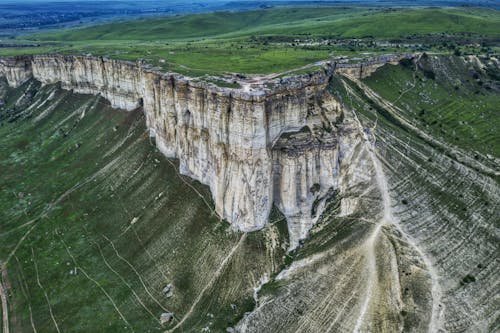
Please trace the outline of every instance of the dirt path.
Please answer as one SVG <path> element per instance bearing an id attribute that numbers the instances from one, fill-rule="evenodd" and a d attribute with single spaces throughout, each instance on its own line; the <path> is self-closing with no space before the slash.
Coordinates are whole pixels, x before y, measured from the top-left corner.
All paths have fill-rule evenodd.
<path id="1" fill-rule="evenodd" d="M 119 259 L 129 266 L 134 273 L 135 273 L 146 293 L 148 294 L 152 301 L 153 301 L 164 311 L 170 311 L 166 308 L 165 308 L 157 298 L 153 296 L 152 292 L 150 291 L 142 277 L 135 267 L 126 259 L 119 253 L 114 244 L 107 236 L 103 235 L 101 236 L 108 241 L 116 255 Z"/>
<path id="2" fill-rule="evenodd" d="M 149 313 L 153 319 L 154 320 L 159 324 L 161 323 L 158 319 L 144 303 L 137 293 L 136 292 L 132 287 L 120 273 L 114 269 L 105 257 L 101 247 L 97 242 L 90 240 L 93 244 L 98 250 L 105 264 L 108 268 L 110 270 L 115 274 L 130 291 L 133 294 L 137 301 L 147 313 Z"/>
<path id="3" fill-rule="evenodd" d="M 128 322 L 123 314 L 118 307 L 118 306 L 113 299 L 100 283 L 90 276 L 78 263 L 73 255 L 70 251 L 69 248 L 62 238 L 61 241 L 64 246 L 66 250 L 66 251 L 72 260 L 75 266 L 85 277 L 96 285 L 103 293 L 107 298 L 112 305 L 123 321 L 128 327 L 133 328 L 133 326 Z"/>
<path id="4" fill-rule="evenodd" d="M 376 139 L 374 135 L 371 141 L 368 137 L 368 133 L 363 131 L 363 127 L 355 112 L 353 111 L 354 117 L 357 121 L 360 133 L 364 136 L 365 142 L 370 145 L 368 148 L 368 152 L 374 166 L 375 172 L 376 183 L 381 195 L 383 206 L 383 218 L 379 220 L 370 236 L 364 244 L 367 263 L 368 275 L 366 279 L 368 282 L 364 301 L 354 328 L 353 333 L 360 332 L 362 328 L 369 309 L 370 302 L 374 296 L 372 295 L 375 291 L 378 278 L 376 251 L 376 245 L 381 233 L 382 228 L 387 225 L 394 224 L 395 220 L 392 211 L 392 205 L 387 182 L 382 167 L 373 150 L 376 143 Z"/>
<path id="5" fill-rule="evenodd" d="M 61 333 L 59 327 L 59 326 L 54 315 L 50 301 L 47 293 L 46 290 L 41 283 L 39 276 L 39 272 L 38 267 L 33 248 L 31 248 L 32 258 L 35 270 L 37 284 L 44 294 L 47 304 L 51 319 L 58 333 Z"/>
<path id="6" fill-rule="evenodd" d="M 312 67 L 317 66 L 322 66 L 332 61 L 330 60 L 322 60 L 299 67 L 279 72 L 276 72 L 264 75 L 253 75 L 249 78 L 250 79 L 244 80 L 240 83 L 261 84 L 265 82 L 276 78 L 280 76 L 299 71 Z"/>
<path id="7" fill-rule="evenodd" d="M 398 219 L 394 216 L 392 206 L 388 183 L 382 164 L 375 151 L 375 145 L 376 141 L 374 131 L 370 132 L 373 137 L 371 141 L 369 140 L 368 135 L 363 129 L 363 127 L 354 110 L 353 111 L 354 115 L 360 130 L 364 137 L 366 142 L 371 142 L 371 146 L 368 151 L 374 166 L 376 181 L 382 197 L 384 215 L 382 220 L 375 230 L 368 242 L 367 245 L 371 245 L 372 249 L 368 254 L 369 267 L 374 266 L 369 260 L 376 258 L 373 252 L 376 238 L 379 233 L 381 227 L 385 225 L 392 225 L 400 232 L 411 247 L 418 253 L 426 268 L 431 280 L 431 289 L 432 299 L 431 318 L 427 332 L 431 333 L 439 331 L 441 314 L 443 312 L 439 308 L 442 294 L 439 283 L 439 277 L 431 261 L 415 241 L 405 232 L 400 224 Z M 353 332 L 358 332 L 361 327 L 363 310 Z M 345 88 L 353 93 L 350 87 L 344 82 Z M 370 268 L 371 275 L 373 275 L 373 270 Z M 370 301 L 366 299 L 365 303 Z"/>
<path id="8" fill-rule="evenodd" d="M 466 154 L 458 149 L 442 142 L 436 139 L 420 129 L 400 115 L 404 113 L 400 109 L 391 102 L 386 100 L 374 91 L 367 85 L 361 81 L 352 77 L 348 78 L 357 85 L 364 93 L 367 97 L 382 107 L 402 125 L 428 143 L 441 148 L 447 155 L 463 165 L 478 171 L 484 174 L 492 176 L 499 176 L 500 172 L 494 170 L 478 161 L 474 160 Z"/>
<path id="9" fill-rule="evenodd" d="M 414 67 L 415 67 L 414 70 L 412 74 L 412 79 L 413 81 L 410 87 L 402 91 L 396 100 L 395 100 L 391 103 L 394 104 L 398 102 L 404 95 L 412 90 L 416 87 L 417 83 L 417 77 L 418 63 L 420 60 L 422 56 L 422 54 L 419 54 L 418 57 L 415 62 Z"/>
<path id="10" fill-rule="evenodd" d="M 98 171 L 82 181 L 77 183 L 72 187 L 63 193 L 55 200 L 47 205 L 47 207 L 35 218 L 30 221 L 25 223 L 19 227 L 31 226 L 19 240 L 13 250 L 9 253 L 5 262 L 0 262 L 0 272 L 1 276 L 0 281 L 0 296 L 2 307 L 2 319 L 3 333 L 9 333 L 9 319 L 7 297 L 7 289 L 4 283 L 4 276 L 6 273 L 6 267 L 10 260 L 15 254 L 19 248 L 30 234 L 42 220 L 47 217 L 56 206 L 72 193 L 101 175 L 115 164 L 119 159 L 114 159 Z M 49 302 L 49 308 L 57 330 L 59 333 L 59 329 L 52 314 Z"/>
<path id="11" fill-rule="evenodd" d="M 7 294 L 7 290 L 3 282 L 3 277 L 5 273 L 6 269 L 3 263 L 0 262 L 0 295 L 2 310 L 2 320 L 3 326 L 2 324 L 3 329 L 2 332 L 5 333 L 9 333 L 9 316 L 8 311 Z"/>
<path id="12" fill-rule="evenodd" d="M 236 251 L 244 242 L 246 238 L 247 234 L 245 232 L 242 236 L 238 242 L 231 250 L 228 254 L 222 261 L 210 280 L 199 294 L 191 306 L 189 310 L 177 324 L 173 328 L 166 331 L 165 333 L 173 332 L 183 324 L 186 319 L 190 317 L 194 310 L 197 305 L 205 294 L 213 285 L 222 273 L 224 269 Z"/>

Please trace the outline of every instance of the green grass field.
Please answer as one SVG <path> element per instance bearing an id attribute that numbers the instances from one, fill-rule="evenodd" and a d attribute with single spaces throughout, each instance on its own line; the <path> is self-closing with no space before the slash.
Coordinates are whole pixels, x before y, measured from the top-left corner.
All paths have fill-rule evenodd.
<path id="1" fill-rule="evenodd" d="M 164 69 L 195 76 L 230 72 L 253 73 L 269 73 L 292 69 L 321 60 L 337 56 L 363 56 L 369 54 L 412 51 L 414 46 L 381 46 L 369 42 L 380 40 L 397 39 L 408 42 L 414 39 L 434 41 L 433 34 L 444 34 L 453 40 L 468 35 L 494 40 L 500 38 L 500 13 L 495 10 L 468 8 L 414 8 L 378 9 L 363 7 L 286 7 L 235 12 L 219 12 L 132 20 L 79 28 L 56 30 L 35 34 L 18 36 L 18 42 L 37 42 L 40 47 L 20 48 L 0 48 L 0 55 L 57 52 L 63 53 L 104 55 L 116 58 L 131 60 L 147 58 L 151 64 L 160 66 Z M 364 38 L 362 43 L 352 38 Z"/>

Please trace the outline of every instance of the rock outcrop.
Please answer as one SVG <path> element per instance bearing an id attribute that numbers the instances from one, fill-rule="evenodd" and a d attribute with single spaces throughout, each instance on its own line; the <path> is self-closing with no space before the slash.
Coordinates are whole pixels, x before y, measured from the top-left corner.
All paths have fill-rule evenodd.
<path id="1" fill-rule="evenodd" d="M 33 76 L 32 69 L 31 57 L 23 56 L 18 57 L 0 57 L 0 75 L 4 76 L 11 87 L 17 87 L 28 80 Z"/>
<path id="2" fill-rule="evenodd" d="M 340 63 L 336 64 L 336 71 L 343 74 L 356 78 L 360 79 L 365 78 L 371 75 L 379 68 L 383 66 L 388 63 L 395 65 L 403 59 L 408 58 L 406 59 L 412 58 L 416 56 L 416 54 L 408 53 L 402 54 L 390 54 L 382 55 L 374 57 L 367 58 L 360 62 L 350 63 Z"/>
<path id="3" fill-rule="evenodd" d="M 46 84 L 60 82 L 63 88 L 86 94 L 99 94 L 109 100 L 113 107 L 129 110 L 142 107 L 146 116 L 148 128 L 160 151 L 170 158 L 179 158 L 180 172 L 210 186 L 217 214 L 240 230 L 251 231 L 264 227 L 273 204 L 282 210 L 289 222 L 290 247 L 294 248 L 305 237 L 321 212 L 324 200 L 330 196 L 338 186 L 336 177 L 341 159 L 338 136 L 342 128 L 340 106 L 326 89 L 335 66 L 328 66 L 314 74 L 295 77 L 294 80 L 276 80 L 271 88 L 252 90 L 222 88 L 175 74 L 161 72 L 135 63 L 96 57 L 42 55 L 6 58 L 0 61 L 0 73 L 6 77 L 10 85 L 17 86 L 32 77 Z"/>

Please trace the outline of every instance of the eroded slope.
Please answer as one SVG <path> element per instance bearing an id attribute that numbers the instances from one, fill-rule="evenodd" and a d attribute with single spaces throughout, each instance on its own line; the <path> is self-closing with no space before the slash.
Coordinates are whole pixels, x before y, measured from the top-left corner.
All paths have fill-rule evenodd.
<path id="1" fill-rule="evenodd" d="M 499 329 L 498 308 L 498 247 L 499 195 L 497 154 L 498 82 L 489 74 L 496 65 L 479 60 L 454 57 L 425 57 L 403 62 L 398 66 L 387 65 L 362 83 L 356 78 L 334 77 L 331 86 L 335 96 L 344 106 L 344 121 L 358 127 L 350 161 L 343 161 L 340 200 L 333 200 L 303 246 L 296 253 L 293 263 L 262 289 L 258 307 L 239 324 L 242 332 L 492 332 Z M 443 125 L 437 125 L 428 118 L 443 119 Z M 427 119 L 417 116 L 424 106 Z M 472 133 L 470 139 L 458 133 Z M 456 89 L 457 82 L 464 82 Z"/>
<path id="2" fill-rule="evenodd" d="M 279 215 L 273 216 L 275 223 L 259 232 L 245 234 L 229 230 L 228 224 L 216 218 L 208 189 L 177 173 L 177 162 L 167 160 L 152 146 L 141 110 L 126 112 L 114 110 L 100 97 L 73 94 L 54 85 L 42 86 L 32 79 L 17 89 L 10 89 L 2 79 L 1 87 L 0 136 L 1 189 L 0 194 L 0 235 L 3 284 L 6 288 L 11 332 L 119 332 L 128 331 L 145 332 L 164 331 L 169 325 L 201 331 L 205 326 L 217 332 L 236 321 L 253 305 L 253 287 L 263 275 L 271 275 L 279 270 L 286 247 L 286 226 L 281 233 L 278 227 L 284 222 Z M 174 312 L 174 321 L 162 326 L 159 321 L 161 313 Z M 172 298 L 162 291 L 168 283 L 172 285 Z"/>

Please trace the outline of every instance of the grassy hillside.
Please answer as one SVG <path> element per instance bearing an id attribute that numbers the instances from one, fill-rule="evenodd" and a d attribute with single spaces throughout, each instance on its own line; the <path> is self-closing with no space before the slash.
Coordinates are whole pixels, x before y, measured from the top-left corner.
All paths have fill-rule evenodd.
<path id="1" fill-rule="evenodd" d="M 159 324 L 160 313 L 168 311 L 174 312 L 173 326 L 184 320 L 180 328 L 186 327 L 198 331 L 207 326 L 216 331 L 223 331 L 253 307 L 252 287 L 262 274 L 271 274 L 280 268 L 284 251 L 280 246 L 287 236 L 279 233 L 279 222 L 262 231 L 245 235 L 231 230 L 226 222 L 220 221 L 212 213 L 211 197 L 207 188 L 177 173 L 175 162 L 166 160 L 150 142 L 142 113 L 113 110 L 102 98 L 75 94 L 59 89 L 55 84 L 43 87 L 33 80 L 17 89 L 9 89 L 2 78 L 0 82 L 0 99 L 5 102 L 0 111 L 0 264 L 2 268 L 2 283 L 7 286 L 11 332 L 160 332 L 168 328 Z M 169 298 L 161 291 L 168 283 L 172 284 L 173 297 Z"/>
<path id="2" fill-rule="evenodd" d="M 80 29 L 71 29 L 33 35 L 31 39 L 50 41 L 107 40 L 167 40 L 209 37 L 213 38 L 271 34 L 296 35 L 333 35 L 345 37 L 399 37 L 411 34 L 437 33 L 441 32 L 454 33 L 460 32 L 499 36 L 500 15 L 494 11 L 478 9 L 466 10 L 459 8 L 430 8 L 378 9 L 328 7 L 310 8 L 294 7 L 234 12 L 218 12 L 153 19 L 144 19 L 135 21 L 106 24 Z"/>
<path id="3" fill-rule="evenodd" d="M 419 49 L 425 49 L 440 52 L 453 52 L 455 46 L 484 42 L 486 46 L 493 47 L 498 44 L 500 19 L 500 13 L 495 10 L 468 8 L 406 8 L 388 9 L 361 7 L 286 7 L 246 11 L 224 12 L 142 19 L 104 24 L 82 28 L 55 30 L 43 33 L 21 36 L 16 41 L 40 45 L 36 47 L 16 48 L 0 48 L 0 55 L 11 54 L 57 52 L 75 54 L 93 54 L 131 60 L 147 58 L 150 63 L 164 69 L 196 76 L 207 74 L 222 74 L 226 72 L 259 73 L 271 73 L 295 68 L 334 56 L 365 56 L 369 54 L 412 51 Z M 487 52 L 486 48 L 475 47 L 467 52 Z M 390 44 L 379 43 L 388 40 L 398 40 Z"/>
<path id="4" fill-rule="evenodd" d="M 500 115 L 497 108 L 500 103 L 500 96 L 497 84 L 498 74 L 494 74 L 499 70 L 495 65 L 481 67 L 473 61 L 466 61 L 459 57 L 433 57 L 424 55 L 418 62 L 416 66 L 408 60 L 397 66 L 387 65 L 365 80 L 366 84 L 387 100 L 392 101 L 402 111 L 404 116 L 409 119 L 434 137 L 446 141 L 471 152 L 500 156 L 500 141 L 498 134 L 497 125 L 500 121 Z"/>
<path id="5" fill-rule="evenodd" d="M 282 8 L 263 10 L 256 10 L 236 12 L 223 11 L 191 15 L 181 15 L 172 17 L 141 19 L 139 20 L 106 24 L 80 29 L 71 29 L 33 35 L 33 39 L 40 40 L 91 40 L 95 39 L 114 40 L 155 40 L 195 38 L 204 37 L 213 37 L 226 34 L 248 35 L 251 31 L 263 31 L 285 24 L 294 26 L 311 19 L 323 18 L 327 20 L 340 19 L 343 15 L 356 13 L 353 9 L 329 8 L 306 8 Z"/>

